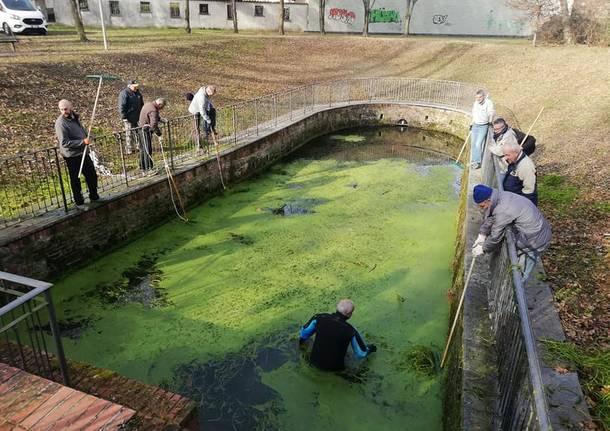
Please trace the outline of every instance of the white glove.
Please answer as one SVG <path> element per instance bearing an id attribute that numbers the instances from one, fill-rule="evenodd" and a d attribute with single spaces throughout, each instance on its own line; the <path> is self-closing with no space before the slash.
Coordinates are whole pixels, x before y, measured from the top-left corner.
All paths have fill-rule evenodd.
<path id="1" fill-rule="evenodd" d="M 474 246 L 472 250 L 473 257 L 477 257 L 484 254 L 484 252 L 482 244 L 478 244 Z"/>
<path id="2" fill-rule="evenodd" d="M 211 119 L 207 119 L 206 122 L 208 125 L 211 125 L 211 121 L 212 123 Z"/>
<path id="3" fill-rule="evenodd" d="M 481 234 L 480 233 L 474 243 L 474 246 L 478 245 L 482 245 L 485 241 L 487 237 L 486 235 Z"/>

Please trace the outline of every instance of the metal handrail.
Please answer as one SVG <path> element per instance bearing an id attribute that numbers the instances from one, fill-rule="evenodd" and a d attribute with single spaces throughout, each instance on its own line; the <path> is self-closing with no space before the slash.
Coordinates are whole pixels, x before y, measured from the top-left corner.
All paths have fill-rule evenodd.
<path id="1" fill-rule="evenodd" d="M 548 411 L 548 405 L 539 360 L 539 356 L 528 311 L 527 301 L 524 292 L 522 276 L 518 259 L 514 234 L 511 229 L 506 229 L 505 234 L 506 241 L 504 245 L 507 249 L 511 268 L 513 290 L 516 299 L 518 315 L 527 357 L 529 376 L 533 391 L 533 396 L 537 422 L 540 431 L 550 431 L 552 427 Z M 499 161 L 490 153 L 487 144 L 484 152 L 488 153 L 486 160 L 491 161 L 491 166 L 493 170 L 493 174 L 492 178 L 487 178 L 488 185 L 493 186 L 490 180 L 495 180 L 498 191 L 504 191 L 503 184 L 503 175 L 500 168 Z"/>
<path id="2" fill-rule="evenodd" d="M 52 338 L 55 344 L 55 354 L 57 358 L 63 383 L 68 386 L 70 385 L 69 373 L 51 293 L 52 284 L 18 275 L 0 271 L 0 293 L 15 298 L 0 308 L 0 335 L 5 335 L 9 354 L 8 359 L 9 365 L 28 368 L 27 353 L 24 349 L 30 349 L 38 367 L 33 371 L 46 377 L 53 377 L 53 367 L 49 358 L 49 352 L 45 341 L 40 316 L 38 312 L 46 308 Z M 20 337 L 22 332 L 41 342 L 33 343 L 29 347 L 21 346 Z M 12 357 L 11 337 L 7 334 L 11 330 L 18 347 L 19 353 L 18 358 Z M 34 288 L 24 293 L 17 290 L 3 287 L 5 282 L 20 286 L 27 289 Z M 23 322 L 27 327 L 21 332 L 17 326 Z M 5 324 L 5 318 L 11 321 Z M 32 306 L 33 301 L 38 303 Z M 45 365 L 39 366 L 45 361 Z"/>

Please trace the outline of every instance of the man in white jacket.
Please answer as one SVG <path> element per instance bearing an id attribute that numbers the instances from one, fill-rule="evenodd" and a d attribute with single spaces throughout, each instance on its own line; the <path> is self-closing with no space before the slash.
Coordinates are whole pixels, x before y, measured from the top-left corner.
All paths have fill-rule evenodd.
<path id="1" fill-rule="evenodd" d="M 211 99 L 216 91 L 215 86 L 211 85 L 202 86 L 195 94 L 188 108 L 189 112 L 195 117 L 195 121 L 197 128 L 197 134 L 199 137 L 200 131 L 199 123 L 203 118 L 205 135 L 207 140 L 210 133 L 216 134 L 216 111 Z"/>
<path id="2" fill-rule="evenodd" d="M 478 90 L 475 96 L 475 101 L 472 110 L 471 137 L 471 167 L 478 170 L 481 166 L 482 153 L 487 136 L 489 127 L 494 119 L 495 115 L 495 111 L 493 103 L 483 90 Z"/>

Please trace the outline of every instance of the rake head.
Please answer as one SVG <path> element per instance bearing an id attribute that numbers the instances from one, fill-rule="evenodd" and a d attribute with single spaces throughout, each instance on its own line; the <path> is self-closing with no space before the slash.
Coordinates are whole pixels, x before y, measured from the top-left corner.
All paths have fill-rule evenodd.
<path id="1" fill-rule="evenodd" d="M 97 81 L 101 79 L 103 81 L 112 81 L 119 80 L 120 78 L 116 76 L 112 75 L 100 74 L 93 74 L 89 75 L 86 75 L 86 79 L 92 80 L 96 80 Z"/>

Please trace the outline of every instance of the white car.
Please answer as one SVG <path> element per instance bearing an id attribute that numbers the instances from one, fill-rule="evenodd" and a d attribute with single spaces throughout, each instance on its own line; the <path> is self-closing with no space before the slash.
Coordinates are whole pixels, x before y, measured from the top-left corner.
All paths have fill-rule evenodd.
<path id="1" fill-rule="evenodd" d="M 0 0 L 0 23 L 3 32 L 8 33 L 9 29 L 14 33 L 19 33 L 23 34 L 27 33 L 42 34 L 47 34 L 47 22 L 42 12 L 37 8 L 33 4 L 30 0 Z"/>

